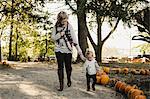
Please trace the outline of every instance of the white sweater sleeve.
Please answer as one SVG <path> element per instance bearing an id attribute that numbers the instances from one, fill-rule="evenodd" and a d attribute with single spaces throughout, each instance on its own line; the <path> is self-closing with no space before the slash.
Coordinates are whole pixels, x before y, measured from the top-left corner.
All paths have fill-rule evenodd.
<path id="1" fill-rule="evenodd" d="M 77 38 L 74 32 L 72 25 L 68 25 L 70 26 L 70 30 L 71 36 L 73 40 L 73 42 L 77 50 L 77 51 L 79 54 L 83 52 L 82 51 L 78 43 Z"/>
<path id="2" fill-rule="evenodd" d="M 56 41 L 57 40 L 61 38 L 61 37 L 60 33 L 57 33 L 56 35 L 56 27 L 54 25 L 52 32 L 52 39 Z"/>

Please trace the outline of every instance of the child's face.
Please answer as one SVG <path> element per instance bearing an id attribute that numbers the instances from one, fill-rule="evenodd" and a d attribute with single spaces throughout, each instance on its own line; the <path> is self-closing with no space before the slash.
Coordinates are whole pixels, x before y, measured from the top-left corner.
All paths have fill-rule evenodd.
<path id="1" fill-rule="evenodd" d="M 91 51 L 87 56 L 88 60 L 94 59 L 93 58 L 93 53 Z"/>

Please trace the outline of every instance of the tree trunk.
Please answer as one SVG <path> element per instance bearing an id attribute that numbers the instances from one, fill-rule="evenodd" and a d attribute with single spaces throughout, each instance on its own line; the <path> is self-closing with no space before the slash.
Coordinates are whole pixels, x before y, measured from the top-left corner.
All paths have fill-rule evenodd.
<path id="1" fill-rule="evenodd" d="M 103 63 L 102 62 L 102 47 L 104 46 L 100 45 L 97 47 L 97 53 L 94 54 L 96 54 L 96 58 L 97 62 Z"/>
<path id="2" fill-rule="evenodd" d="M 0 35 L 0 63 L 2 60 L 2 53 L 1 40 L 3 32 L 3 28 Z"/>
<path id="3" fill-rule="evenodd" d="M 1 36 L 0 38 L 0 62 L 2 62 L 2 58 L 1 47 Z"/>
<path id="4" fill-rule="evenodd" d="M 1 48 L 1 40 L 3 32 L 3 30 L 4 28 L 1 29 L 0 40 L 0 63 L 2 60 L 2 54 L 1 51 L 2 53 Z M 3 17 L 3 13 L 0 20 L 1 21 Z"/>
<path id="5" fill-rule="evenodd" d="M 86 18 L 85 5 L 87 1 L 85 0 L 80 1 L 82 0 L 78 0 L 77 3 L 77 11 L 78 25 L 78 34 L 79 46 L 80 46 L 83 53 L 85 55 L 86 50 L 88 46 L 87 39 L 88 31 L 89 33 L 86 23 Z M 80 59 L 78 55 L 77 60 L 78 62 Z"/>
<path id="6" fill-rule="evenodd" d="M 11 29 L 10 36 L 9 49 L 9 56 L 8 60 L 11 61 L 12 59 L 11 53 L 12 51 L 12 39 L 13 27 L 13 22 L 11 22 Z"/>
<path id="7" fill-rule="evenodd" d="M 18 35 L 18 31 L 16 27 L 17 38 L 16 39 L 15 50 L 16 50 L 15 53 L 16 51 L 15 56 L 15 60 L 18 61 L 17 57 L 18 49 L 18 40 L 19 36 Z"/>
<path id="8" fill-rule="evenodd" d="M 88 46 L 87 39 L 88 33 L 89 33 L 86 23 L 86 7 L 85 9 L 87 1 L 88 0 L 75 0 L 75 1 L 77 5 L 77 9 L 75 10 L 69 2 L 68 0 L 65 0 L 67 5 L 69 5 L 69 6 L 73 12 L 74 11 L 77 15 L 78 25 L 78 37 L 79 45 L 81 49 L 83 54 L 85 55 L 86 50 Z M 79 54 L 76 61 L 78 62 L 81 61 L 80 56 L 79 58 Z"/>
<path id="9" fill-rule="evenodd" d="M 97 47 L 95 51 L 96 53 L 95 52 L 96 58 L 96 59 L 98 62 L 102 62 L 102 48 L 103 44 L 102 40 L 102 36 L 101 32 L 102 24 L 101 19 L 102 19 L 97 13 L 96 19 L 97 17 L 97 26 L 98 24 L 97 31 Z"/>
<path id="10" fill-rule="evenodd" d="M 13 28 L 13 23 L 14 11 L 14 0 L 12 0 L 12 4 L 11 7 L 12 5 L 11 10 L 11 19 L 12 19 L 11 23 L 11 27 L 10 36 L 9 49 L 9 56 L 8 60 L 12 60 L 11 51 L 12 53 L 12 40 Z"/>
<path id="11" fill-rule="evenodd" d="M 48 47 L 47 34 L 48 33 L 46 33 L 45 46 L 45 50 L 44 59 L 47 53 Z"/>

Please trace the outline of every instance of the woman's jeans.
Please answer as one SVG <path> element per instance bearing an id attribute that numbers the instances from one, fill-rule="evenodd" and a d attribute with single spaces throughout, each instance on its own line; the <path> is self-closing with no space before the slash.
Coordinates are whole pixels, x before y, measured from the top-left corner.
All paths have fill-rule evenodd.
<path id="1" fill-rule="evenodd" d="M 59 82 L 62 83 L 63 83 L 64 75 L 64 66 L 65 66 L 67 77 L 68 82 L 71 82 L 71 74 L 72 70 L 71 63 L 72 57 L 72 53 L 67 53 L 55 52 L 57 60 L 58 66 L 58 74 Z"/>

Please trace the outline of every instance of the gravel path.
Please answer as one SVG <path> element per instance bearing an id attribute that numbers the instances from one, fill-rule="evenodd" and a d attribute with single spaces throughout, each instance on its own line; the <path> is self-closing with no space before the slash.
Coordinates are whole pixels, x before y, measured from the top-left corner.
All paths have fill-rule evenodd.
<path id="1" fill-rule="evenodd" d="M 30 62 L 32 63 L 9 63 L 12 64 L 16 64 L 14 65 L 13 65 L 13 69 L 0 69 L 0 99 L 124 99 L 123 96 L 113 90 L 109 88 L 103 87 L 105 86 L 96 85 L 96 91 L 91 91 L 87 92 L 86 89 L 86 80 L 84 74 L 83 72 L 82 74 L 82 65 L 80 64 L 73 65 L 72 83 L 73 83 L 71 87 L 68 88 L 66 84 L 64 86 L 64 90 L 63 92 L 59 92 L 56 90 L 58 86 L 57 69 L 57 65 L 55 64 L 38 63 L 34 63 Z M 65 84 L 66 82 L 66 75 L 65 77 Z"/>

